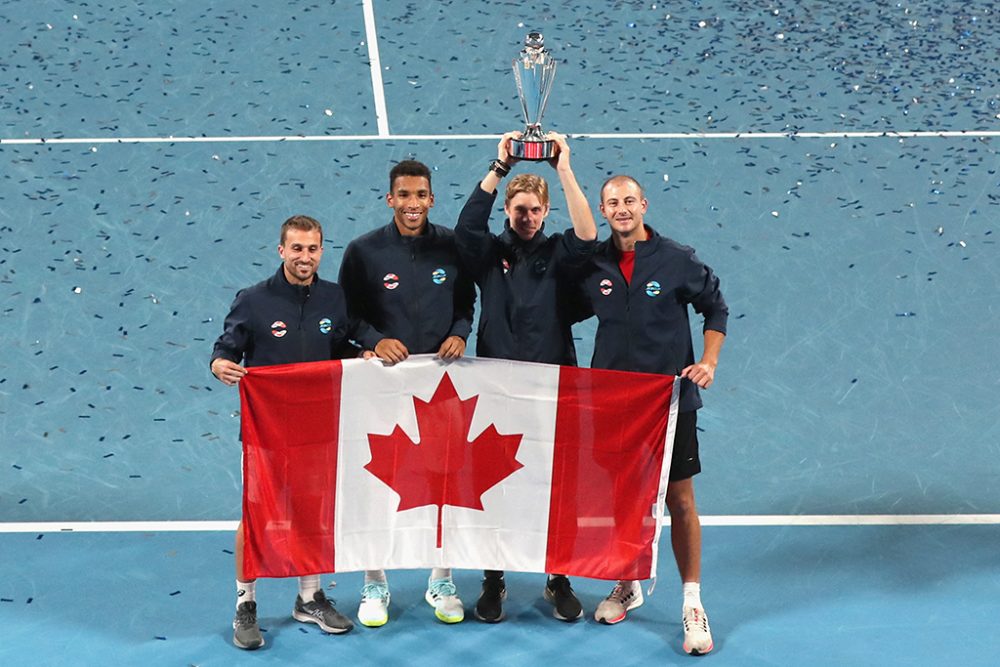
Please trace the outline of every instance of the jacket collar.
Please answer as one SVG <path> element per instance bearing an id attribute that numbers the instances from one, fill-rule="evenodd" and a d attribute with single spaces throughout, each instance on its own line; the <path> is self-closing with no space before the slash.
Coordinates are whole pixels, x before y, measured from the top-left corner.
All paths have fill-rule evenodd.
<path id="1" fill-rule="evenodd" d="M 287 279 L 284 273 L 283 264 L 279 264 L 277 271 L 268 281 L 268 287 L 273 290 L 292 298 L 300 299 L 316 286 L 320 280 L 318 272 L 314 275 L 313 281 L 308 285 L 303 286 L 291 284 Z"/>
<path id="2" fill-rule="evenodd" d="M 505 220 L 503 233 L 499 237 L 500 241 L 507 247 L 517 252 L 529 254 L 542 244 L 544 243 L 547 237 L 544 232 L 545 226 L 544 222 L 534 236 L 528 241 L 522 240 L 510 226 L 509 218 Z"/>

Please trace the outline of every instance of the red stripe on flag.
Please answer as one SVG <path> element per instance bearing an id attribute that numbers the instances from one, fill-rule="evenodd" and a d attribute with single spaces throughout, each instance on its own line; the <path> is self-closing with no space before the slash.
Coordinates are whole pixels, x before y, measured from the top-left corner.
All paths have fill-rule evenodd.
<path id="1" fill-rule="evenodd" d="M 342 367 L 340 361 L 320 362 L 251 368 L 240 384 L 244 462 L 243 524 L 244 538 L 244 574 L 245 578 L 294 576 L 334 572 L 334 518 Z M 294 375 L 294 383 L 286 379 Z"/>
<path id="2" fill-rule="evenodd" d="M 661 479 L 664 449 L 674 377 L 562 367 L 560 373 L 546 562 L 546 571 L 600 579 L 645 579 L 652 576 L 652 545 L 656 535 L 655 506 Z"/>

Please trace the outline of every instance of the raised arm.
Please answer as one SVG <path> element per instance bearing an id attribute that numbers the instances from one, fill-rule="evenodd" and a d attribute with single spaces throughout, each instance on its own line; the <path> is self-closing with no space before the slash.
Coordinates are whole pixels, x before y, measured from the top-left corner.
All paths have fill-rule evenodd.
<path id="1" fill-rule="evenodd" d="M 546 138 L 556 142 L 559 150 L 556 156 L 549 161 L 556 170 L 563 188 L 567 203 L 570 217 L 576 237 L 583 241 L 592 241 L 597 239 L 597 229 L 592 212 L 584 194 L 577 181 L 570 164 L 570 150 L 565 136 L 554 132 L 548 132 Z"/>

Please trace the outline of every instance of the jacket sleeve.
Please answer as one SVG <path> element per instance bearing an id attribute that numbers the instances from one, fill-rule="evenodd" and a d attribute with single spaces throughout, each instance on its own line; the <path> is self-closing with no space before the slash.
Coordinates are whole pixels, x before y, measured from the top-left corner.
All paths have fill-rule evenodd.
<path id="1" fill-rule="evenodd" d="M 558 261 L 557 268 L 562 276 L 578 281 L 588 266 L 597 246 L 597 240 L 585 241 L 576 236 L 575 231 L 571 228 L 561 235 L 558 250 Z"/>
<path id="2" fill-rule="evenodd" d="M 691 304 L 695 311 L 704 317 L 704 323 L 703 330 L 713 330 L 725 334 L 727 329 L 728 313 L 728 307 L 720 289 L 720 282 L 710 267 L 704 264 L 695 256 L 694 251 L 688 248 L 688 258 L 683 288 L 683 297 Z"/>
<path id="3" fill-rule="evenodd" d="M 459 270 L 454 290 L 453 317 L 452 325 L 449 331 L 449 336 L 458 336 L 467 341 L 471 333 L 474 314 L 474 307 L 476 296 L 474 283 L 468 271 L 459 266 Z"/>
<path id="4" fill-rule="evenodd" d="M 457 249 L 462 264 L 474 280 L 480 278 L 484 271 L 490 264 L 490 253 L 496 238 L 489 230 L 489 218 L 498 193 L 485 193 L 478 183 L 467 200 L 459 216 L 455 231 Z"/>
<path id="5" fill-rule="evenodd" d="M 352 241 L 346 248 L 341 265 L 338 281 L 345 294 L 350 328 L 349 338 L 366 350 L 374 350 L 377 343 L 387 337 L 369 323 L 368 302 L 364 291 L 365 277 L 365 269 L 356 246 Z"/>
<path id="6" fill-rule="evenodd" d="M 224 321 L 223 332 L 216 341 L 210 363 L 218 358 L 223 358 L 236 363 L 240 363 L 251 349 L 253 342 L 249 307 L 245 290 L 241 290 L 236 296 L 229 312 Z"/>

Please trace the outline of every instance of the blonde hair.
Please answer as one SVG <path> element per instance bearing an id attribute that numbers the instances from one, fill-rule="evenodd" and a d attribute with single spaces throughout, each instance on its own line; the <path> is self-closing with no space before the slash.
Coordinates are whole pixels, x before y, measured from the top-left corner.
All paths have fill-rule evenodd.
<path id="1" fill-rule="evenodd" d="M 536 194 L 544 207 L 549 205 L 549 194 L 547 182 L 542 178 L 534 174 L 523 173 L 525 174 L 519 174 L 512 179 L 507 186 L 505 194 L 505 207 L 517 195 L 521 193 L 525 193 Z"/>

